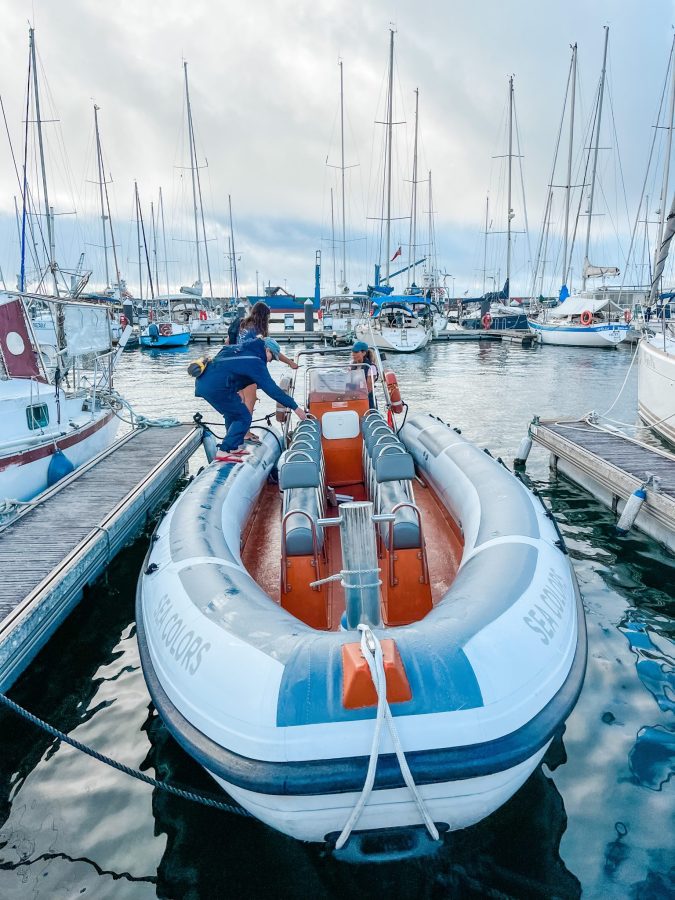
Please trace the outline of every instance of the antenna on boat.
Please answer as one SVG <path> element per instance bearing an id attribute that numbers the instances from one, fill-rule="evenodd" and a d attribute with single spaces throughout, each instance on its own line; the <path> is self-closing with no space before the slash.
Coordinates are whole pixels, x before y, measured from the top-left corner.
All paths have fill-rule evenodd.
<path id="1" fill-rule="evenodd" d="M 108 189 L 99 131 L 98 114 L 100 108 L 94 103 L 95 133 L 96 139 L 101 207 L 101 212 L 106 280 L 106 286 L 109 286 L 108 247 L 106 241 L 106 220 L 110 233 L 110 246 L 112 250 L 116 278 L 117 290 L 121 295 L 121 279 L 114 236 Z"/>
<path id="2" fill-rule="evenodd" d="M 386 165 L 386 240 L 385 275 L 384 282 L 389 286 L 390 270 L 391 242 L 391 193 L 392 159 L 393 117 L 393 70 L 394 48 L 394 29 L 390 27 L 390 41 L 387 110 Z"/>
<path id="3" fill-rule="evenodd" d="M 166 243 L 166 239 L 164 215 L 164 211 L 162 187 L 160 185 L 159 190 L 158 213 L 161 217 L 162 236 L 165 268 L 165 273 L 167 288 L 167 297 L 170 297 L 170 288 L 168 268 L 168 261 Z"/>
<path id="4" fill-rule="evenodd" d="M 198 221 L 198 212 L 201 217 L 202 232 L 210 295 L 211 300 L 213 300 L 213 292 L 204 216 L 199 168 L 197 161 L 196 147 L 188 81 L 187 61 L 183 61 L 184 71 L 189 143 L 194 215 L 195 237 L 197 256 L 198 281 L 201 287 L 201 265 L 199 247 L 200 243 Z"/>
<path id="5" fill-rule="evenodd" d="M 586 233 L 585 249 L 584 256 L 584 264 L 582 272 L 582 291 L 586 290 L 587 274 L 587 263 L 589 256 L 590 236 L 597 169 L 602 112 L 603 104 L 609 31 L 609 26 L 604 26 L 605 30 L 605 36 L 603 56 L 603 60 L 599 90 L 595 141 L 591 182 L 591 188 L 589 197 L 588 218 Z"/>
<path id="6" fill-rule="evenodd" d="M 565 187 L 565 217 L 563 263 L 563 284 L 567 284 L 568 270 L 571 259 L 568 261 L 569 216 L 570 212 L 573 147 L 575 108 L 576 75 L 577 65 L 577 46 L 576 41 L 572 47 L 571 72 L 571 91 L 570 114 L 568 150 L 567 181 Z M 542 276 L 542 287 L 543 285 L 543 274 Z"/>
<path id="7" fill-rule="evenodd" d="M 52 276 L 55 296 L 60 296 L 56 273 L 54 223 L 53 210 L 49 202 L 44 150 L 37 71 L 34 29 L 31 26 L 29 32 L 29 41 L 32 66 L 35 110 L 43 192 L 44 206 L 47 225 L 49 256 L 48 266 Z"/>
<path id="8" fill-rule="evenodd" d="M 508 169 L 507 192 L 507 248 L 506 271 L 506 282 L 510 290 L 510 275 L 512 243 L 512 237 L 511 224 L 514 214 L 512 207 L 512 171 L 513 147 L 513 74 L 509 78 L 509 107 L 508 130 Z"/>
<path id="9" fill-rule="evenodd" d="M 229 218 L 230 224 L 231 246 L 232 273 L 234 293 L 234 299 L 239 300 L 239 292 L 235 250 L 233 223 L 232 212 L 231 195 L 228 194 Z"/>
<path id="10" fill-rule="evenodd" d="M 341 195 L 342 217 L 342 265 L 341 282 L 344 289 L 347 285 L 346 262 L 346 224 L 345 201 L 345 169 L 344 146 L 344 98 L 343 75 L 343 65 L 342 60 L 339 61 L 340 75 L 340 110 L 341 132 Z"/>
<path id="11" fill-rule="evenodd" d="M 410 286 L 410 274 L 412 269 L 412 284 L 415 284 L 416 239 L 417 221 L 417 177 L 418 155 L 418 125 L 419 103 L 419 87 L 414 90 L 415 96 L 415 112 L 414 145 L 412 179 L 411 216 L 409 236 L 408 275 L 408 286 Z"/>

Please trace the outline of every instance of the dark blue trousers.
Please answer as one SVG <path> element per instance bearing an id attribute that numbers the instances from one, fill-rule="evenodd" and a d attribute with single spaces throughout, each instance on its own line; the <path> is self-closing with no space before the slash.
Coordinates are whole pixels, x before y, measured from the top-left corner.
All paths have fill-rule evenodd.
<path id="1" fill-rule="evenodd" d="M 251 413 L 235 391 L 224 391 L 204 398 L 224 417 L 227 430 L 223 440 L 220 445 L 220 449 L 224 451 L 231 451 L 236 449 L 244 442 L 244 438 L 249 429 L 252 419 Z"/>

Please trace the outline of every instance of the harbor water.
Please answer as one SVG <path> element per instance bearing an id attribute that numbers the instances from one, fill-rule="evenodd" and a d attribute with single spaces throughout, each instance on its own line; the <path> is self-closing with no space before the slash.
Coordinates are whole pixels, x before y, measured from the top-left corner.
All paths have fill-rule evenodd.
<path id="1" fill-rule="evenodd" d="M 213 810 L 160 792 L 91 759 L 3 709 L 0 713 L 3 753 L 0 762 L 0 898 L 28 898 L 411 897 L 658 898 L 675 896 L 675 600 L 675 560 L 651 540 L 636 533 L 618 539 L 613 515 L 581 490 L 549 472 L 547 453 L 534 446 L 526 472 L 557 517 L 577 573 L 588 621 L 589 655 L 585 687 L 561 737 L 553 742 L 543 763 L 511 801 L 481 824 L 446 836 L 440 852 L 429 858 L 358 867 L 336 861 L 319 846 L 300 844 L 253 820 Z M 12 698 L 76 739 L 149 775 L 199 792 L 218 793 L 215 785 L 169 736 L 153 708 L 142 676 L 135 636 L 134 603 L 136 580 L 147 546 L 149 531 L 121 554 L 10 692 Z M 532 416 L 570 418 L 595 410 L 630 426 L 636 423 L 636 373 L 631 350 L 605 351 L 483 343 L 438 343 L 417 354 L 389 359 L 410 408 L 435 413 L 510 465 Z M 211 422 L 216 414 L 195 400 L 186 363 L 200 352 L 187 351 L 126 353 L 116 385 L 139 413 L 189 420 L 197 409 Z M 191 463 L 193 473 L 205 462 L 201 450 Z M 284 368 L 274 363 L 271 370 L 277 378 Z M 259 409 L 273 409 L 265 399 Z"/>

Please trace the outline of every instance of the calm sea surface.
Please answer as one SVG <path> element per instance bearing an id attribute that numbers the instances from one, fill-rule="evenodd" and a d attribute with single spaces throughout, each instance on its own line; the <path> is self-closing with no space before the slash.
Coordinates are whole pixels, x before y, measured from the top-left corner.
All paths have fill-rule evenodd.
<path id="1" fill-rule="evenodd" d="M 0 712 L 0 898 L 66 898 L 371 897 L 675 897 L 675 673 L 675 561 L 652 541 L 636 533 L 623 540 L 615 537 L 613 516 L 583 491 L 549 474 L 547 454 L 534 447 L 527 471 L 557 516 L 572 557 L 584 599 L 589 633 L 589 662 L 584 690 L 561 739 L 553 744 L 543 764 L 508 804 L 478 826 L 447 836 L 442 851 L 432 859 L 358 868 L 336 862 L 317 847 L 300 844 L 248 819 L 232 816 L 160 793 L 75 751 L 4 711 Z M 172 742 L 153 709 L 142 677 L 135 637 L 134 598 L 136 579 L 147 545 L 147 535 L 125 550 L 12 690 L 11 697 L 82 742 L 161 779 L 211 793 L 216 785 Z M 611 418 L 636 423 L 636 372 L 629 351 L 601 351 L 470 343 L 436 345 L 412 357 L 390 358 L 411 407 L 436 413 L 510 464 L 533 414 L 563 418 L 608 409 L 628 378 Z M 195 350 L 179 353 L 124 355 L 116 385 L 141 414 L 189 419 L 198 407 L 185 368 Z M 192 462 L 193 472 L 204 462 L 200 451 Z"/>

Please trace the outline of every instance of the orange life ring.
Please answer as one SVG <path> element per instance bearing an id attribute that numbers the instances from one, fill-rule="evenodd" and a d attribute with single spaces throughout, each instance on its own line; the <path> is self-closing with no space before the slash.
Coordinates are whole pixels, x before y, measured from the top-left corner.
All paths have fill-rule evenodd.
<path id="1" fill-rule="evenodd" d="M 391 371 L 387 371 L 384 376 L 390 400 L 390 408 L 392 412 L 398 414 L 403 412 L 403 402 L 395 373 Z"/>
<path id="2" fill-rule="evenodd" d="M 199 313 L 199 319 L 202 321 L 206 321 L 208 317 L 207 312 L 204 310 L 200 310 Z"/>
<path id="3" fill-rule="evenodd" d="M 591 324 L 593 317 L 591 311 L 585 309 L 580 316 L 580 321 L 582 325 L 587 326 Z"/>
<path id="4" fill-rule="evenodd" d="M 128 324 L 128 320 L 126 316 L 127 315 L 121 314 L 119 320 L 120 327 L 124 330 Z"/>
<path id="5" fill-rule="evenodd" d="M 323 310 L 320 308 L 318 311 L 317 315 L 318 321 L 322 321 L 323 317 Z"/>
<path id="6" fill-rule="evenodd" d="M 154 312 L 151 308 L 148 312 L 148 321 L 152 322 L 154 318 Z"/>
<path id="7" fill-rule="evenodd" d="M 490 313 L 486 312 L 481 319 L 482 325 L 485 330 L 489 329 L 492 322 L 492 317 Z"/>
<path id="8" fill-rule="evenodd" d="M 624 308 L 624 320 L 627 324 L 631 322 L 632 318 L 632 313 L 630 309 L 626 308 L 625 310 Z"/>
<path id="9" fill-rule="evenodd" d="M 170 323 L 162 323 L 159 327 L 159 331 L 160 335 L 165 336 L 170 336 L 172 333 L 172 328 Z"/>

